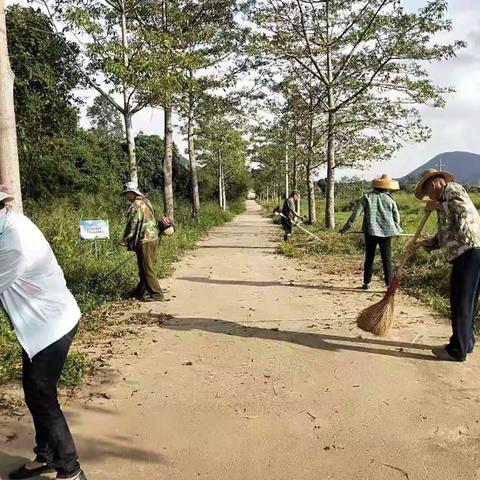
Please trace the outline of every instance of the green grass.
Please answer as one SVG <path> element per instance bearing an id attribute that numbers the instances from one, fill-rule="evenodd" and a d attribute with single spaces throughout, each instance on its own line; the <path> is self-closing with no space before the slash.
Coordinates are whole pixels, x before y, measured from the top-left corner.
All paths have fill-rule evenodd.
<path id="1" fill-rule="evenodd" d="M 317 223 L 306 227 L 320 237 L 321 241 L 311 242 L 306 242 L 307 236 L 297 228 L 290 244 L 281 244 L 279 248 L 284 255 L 291 257 L 299 257 L 303 255 L 317 256 L 328 255 L 352 255 L 363 256 L 364 248 L 363 235 L 352 233 L 342 236 L 338 232 L 350 216 L 355 199 L 341 197 L 336 199 L 336 231 L 328 231 L 323 228 L 325 201 L 322 197 L 317 199 Z M 451 267 L 446 261 L 439 250 L 430 254 L 422 250 L 418 250 L 406 268 L 402 286 L 411 294 L 430 306 L 443 315 L 449 316 L 449 275 Z M 393 194 L 399 208 L 402 220 L 402 227 L 406 233 L 414 233 L 424 213 L 424 203 L 416 199 L 412 193 L 398 192 Z M 409 237 L 397 237 L 393 244 L 393 249 L 396 259 L 400 258 L 409 240 Z M 436 215 L 432 214 L 424 231 L 431 235 L 436 232 Z M 480 194 L 472 192 L 471 197 L 477 208 L 480 208 Z M 362 222 L 362 218 L 353 226 L 352 231 L 361 231 Z M 271 202 L 265 205 L 266 210 L 270 211 L 276 206 L 278 202 Z M 376 272 L 382 273 L 378 257 L 376 263 Z M 306 204 L 304 199 L 302 207 L 304 213 L 306 208 Z M 477 326 L 480 326 L 480 316 L 477 316 Z"/>
<path id="2" fill-rule="evenodd" d="M 84 315 L 93 311 L 102 305 L 119 300 L 134 288 L 138 280 L 136 262 L 133 258 L 105 280 L 107 274 L 132 254 L 120 246 L 125 220 L 125 213 L 128 207 L 120 198 L 107 199 L 90 196 L 80 195 L 64 200 L 60 200 L 53 205 L 26 205 L 26 213 L 40 228 L 50 243 L 65 274 L 68 286 L 74 294 Z M 185 200 L 176 203 L 176 223 L 178 228 L 174 236 L 161 238 L 157 268 L 159 277 L 163 278 L 171 273 L 173 263 L 180 258 L 181 254 L 192 247 L 201 236 L 210 229 L 232 219 L 234 215 L 244 210 L 243 202 L 232 204 L 227 212 L 223 212 L 215 203 L 203 203 L 200 219 L 191 219 L 191 207 Z M 0 319 L 0 384 L 19 377 L 21 366 L 21 353 L 14 333 L 10 329 L 5 319 Z M 108 219 L 110 224 L 110 239 L 98 242 L 99 257 L 95 258 L 94 243 L 79 239 L 79 221 L 83 219 Z M 91 365 L 83 353 L 73 349 L 64 370 L 62 380 L 63 385 L 75 386 L 79 384 L 85 373 L 91 369 Z M 90 313 L 82 320 L 80 334 L 101 334 L 106 311 L 98 315 Z M 156 212 L 162 211 L 158 201 L 152 199 Z"/>

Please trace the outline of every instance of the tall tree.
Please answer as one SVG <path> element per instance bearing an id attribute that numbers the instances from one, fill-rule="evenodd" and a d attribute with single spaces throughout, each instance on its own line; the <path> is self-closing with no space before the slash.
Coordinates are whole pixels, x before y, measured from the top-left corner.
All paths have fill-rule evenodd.
<path id="1" fill-rule="evenodd" d="M 6 24 L 5 1 L 0 0 L 0 133 L 0 179 L 2 183 L 6 185 L 15 199 L 14 204 L 15 209 L 22 211 L 22 200 L 19 163 L 18 158 L 16 125 L 14 103 L 14 94 L 13 90 L 14 82 L 14 75 L 11 69 L 9 58 L 8 49 Z"/>
<path id="2" fill-rule="evenodd" d="M 74 34 L 79 48 L 76 64 L 77 71 L 83 76 L 88 85 L 94 89 L 114 108 L 123 116 L 125 135 L 129 161 L 129 175 L 132 182 L 138 183 L 138 172 L 136 159 L 133 120 L 134 115 L 153 102 L 148 96 L 155 82 L 148 74 L 149 52 L 144 48 L 144 44 L 135 34 L 142 19 L 138 12 L 142 2 L 134 0 L 51 0 L 38 0 L 43 4 L 57 31 L 67 31 Z"/>
<path id="3" fill-rule="evenodd" d="M 335 158 L 337 136 L 340 129 L 338 121 L 339 115 L 361 99 L 372 99 L 376 102 L 395 107 L 401 105 L 413 115 L 417 114 L 415 104 L 427 103 L 436 106 L 443 106 L 442 93 L 447 91 L 434 85 L 421 62 L 438 61 L 450 58 L 463 43 L 440 44 L 435 42 L 434 35 L 451 29 L 451 22 L 446 18 L 447 0 L 435 0 L 425 1 L 424 7 L 413 13 L 406 12 L 399 0 L 260 0 L 254 18 L 263 33 L 263 46 L 274 58 L 295 65 L 313 77 L 323 91 L 321 95 L 321 107 L 326 116 L 326 155 L 328 183 L 325 222 L 327 228 L 334 228 Z"/>

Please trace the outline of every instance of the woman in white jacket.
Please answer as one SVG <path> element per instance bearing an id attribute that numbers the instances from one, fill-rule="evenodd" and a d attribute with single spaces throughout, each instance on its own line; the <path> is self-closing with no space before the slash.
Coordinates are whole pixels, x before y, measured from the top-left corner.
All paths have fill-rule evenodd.
<path id="1" fill-rule="evenodd" d="M 71 344 L 77 330 L 81 313 L 73 296 L 67 288 L 63 273 L 46 239 L 37 227 L 24 215 L 15 212 L 5 203 L 13 199 L 4 186 L 0 186 L 0 299 L 23 350 L 23 385 L 26 403 L 32 415 L 35 427 L 36 459 L 10 473 L 10 479 L 21 479 L 35 477 L 46 472 L 56 471 L 59 479 L 85 480 L 86 478 L 79 466 L 75 445 L 57 398 L 57 386 Z"/>

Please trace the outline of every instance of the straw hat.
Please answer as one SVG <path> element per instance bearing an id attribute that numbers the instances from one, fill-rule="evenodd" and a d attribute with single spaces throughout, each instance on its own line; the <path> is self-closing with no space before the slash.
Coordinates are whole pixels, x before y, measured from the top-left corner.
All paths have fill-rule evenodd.
<path id="1" fill-rule="evenodd" d="M 138 188 L 137 184 L 134 182 L 127 182 L 126 184 L 125 182 L 124 191 L 123 189 L 122 195 L 127 194 L 125 193 L 132 192 L 138 194 L 136 195 L 144 196 Z"/>
<path id="2" fill-rule="evenodd" d="M 394 180 L 387 174 L 383 174 L 380 178 L 377 178 L 373 180 L 372 184 L 373 188 L 389 190 L 399 190 L 399 185 L 398 181 Z"/>
<path id="3" fill-rule="evenodd" d="M 13 201 L 14 199 L 14 197 L 9 193 L 8 188 L 6 185 L 2 184 L 0 184 L 0 201 Z"/>
<path id="4" fill-rule="evenodd" d="M 424 171 L 421 176 L 415 188 L 415 195 L 418 199 L 423 200 L 427 198 L 423 190 L 426 181 L 435 176 L 440 176 L 444 178 L 447 183 L 454 181 L 454 177 L 452 173 L 438 170 L 433 168 L 431 168 Z"/>

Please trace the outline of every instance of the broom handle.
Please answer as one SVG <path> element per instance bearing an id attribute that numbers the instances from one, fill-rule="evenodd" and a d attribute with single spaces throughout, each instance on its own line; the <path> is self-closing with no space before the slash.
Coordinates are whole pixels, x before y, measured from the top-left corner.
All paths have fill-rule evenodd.
<path id="1" fill-rule="evenodd" d="M 408 246 L 415 244 L 422 233 L 425 226 L 430 216 L 431 211 L 426 211 L 412 239 L 409 243 Z M 405 253 L 403 257 L 398 270 L 397 277 L 401 277 L 405 265 L 411 256 L 411 254 Z"/>

